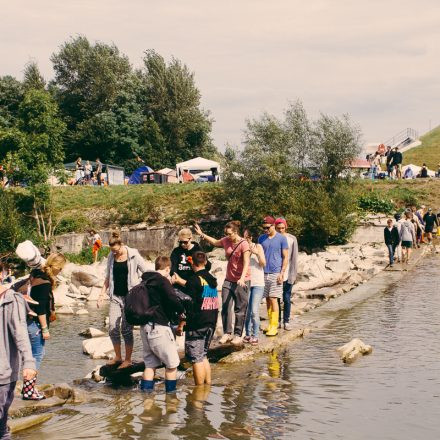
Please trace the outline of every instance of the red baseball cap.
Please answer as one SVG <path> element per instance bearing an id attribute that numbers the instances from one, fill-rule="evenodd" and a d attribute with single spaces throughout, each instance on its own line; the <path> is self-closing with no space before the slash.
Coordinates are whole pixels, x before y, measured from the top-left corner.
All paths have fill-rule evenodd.
<path id="1" fill-rule="evenodd" d="M 273 225 L 275 224 L 275 220 L 274 218 L 270 216 L 266 216 L 263 220 L 263 224 L 268 224 Z"/>

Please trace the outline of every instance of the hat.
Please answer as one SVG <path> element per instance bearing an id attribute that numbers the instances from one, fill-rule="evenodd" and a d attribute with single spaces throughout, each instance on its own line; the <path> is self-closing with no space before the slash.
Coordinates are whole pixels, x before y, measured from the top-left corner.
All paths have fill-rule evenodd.
<path id="1" fill-rule="evenodd" d="M 432 212 L 432 208 L 428 208 L 428 212 Z"/>
<path id="2" fill-rule="evenodd" d="M 30 240 L 26 240 L 18 245 L 16 249 L 16 254 L 25 262 L 27 266 L 33 269 L 36 268 L 40 268 L 46 261 L 41 255 L 40 251 L 38 249 Z"/>
<path id="3" fill-rule="evenodd" d="M 281 217 L 280 217 L 275 220 L 275 225 L 282 224 L 284 224 L 287 229 L 287 223 L 285 218 Z"/>
<path id="4" fill-rule="evenodd" d="M 263 223 L 266 224 L 274 225 L 275 223 L 275 219 L 271 216 L 267 216 L 263 219 Z"/>

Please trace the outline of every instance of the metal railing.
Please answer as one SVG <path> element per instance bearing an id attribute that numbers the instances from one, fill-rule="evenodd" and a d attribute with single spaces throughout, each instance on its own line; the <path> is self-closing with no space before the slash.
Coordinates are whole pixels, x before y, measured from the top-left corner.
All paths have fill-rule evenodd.
<path id="1" fill-rule="evenodd" d="M 405 128 L 407 129 L 403 130 L 395 135 L 391 138 L 384 142 L 384 145 L 387 146 L 395 147 L 401 145 L 402 143 L 407 144 L 418 139 L 418 133 L 415 129 L 409 128 Z"/>

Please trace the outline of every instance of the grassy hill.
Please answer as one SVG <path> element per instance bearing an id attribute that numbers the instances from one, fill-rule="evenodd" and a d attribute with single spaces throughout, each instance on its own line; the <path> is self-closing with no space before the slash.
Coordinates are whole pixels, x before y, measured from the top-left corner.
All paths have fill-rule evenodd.
<path id="1" fill-rule="evenodd" d="M 420 166 L 424 163 L 426 163 L 429 169 L 437 171 L 440 160 L 440 126 L 423 135 L 420 139 L 422 143 L 419 147 L 414 148 L 403 154 L 403 161 L 404 165 L 409 164 L 414 164 Z"/>

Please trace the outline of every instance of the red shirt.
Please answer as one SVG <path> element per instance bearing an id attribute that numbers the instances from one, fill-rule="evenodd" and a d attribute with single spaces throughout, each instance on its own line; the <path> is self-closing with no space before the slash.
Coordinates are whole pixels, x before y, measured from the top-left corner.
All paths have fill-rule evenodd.
<path id="1" fill-rule="evenodd" d="M 241 277 L 243 271 L 244 261 L 243 255 L 246 251 L 250 251 L 249 243 L 244 238 L 237 247 L 237 243 L 233 243 L 230 238 L 225 237 L 220 240 L 225 252 L 226 257 L 228 260 L 226 275 L 226 280 L 233 282 L 237 282 Z M 246 281 L 250 280 L 250 266 L 245 278 Z"/>

